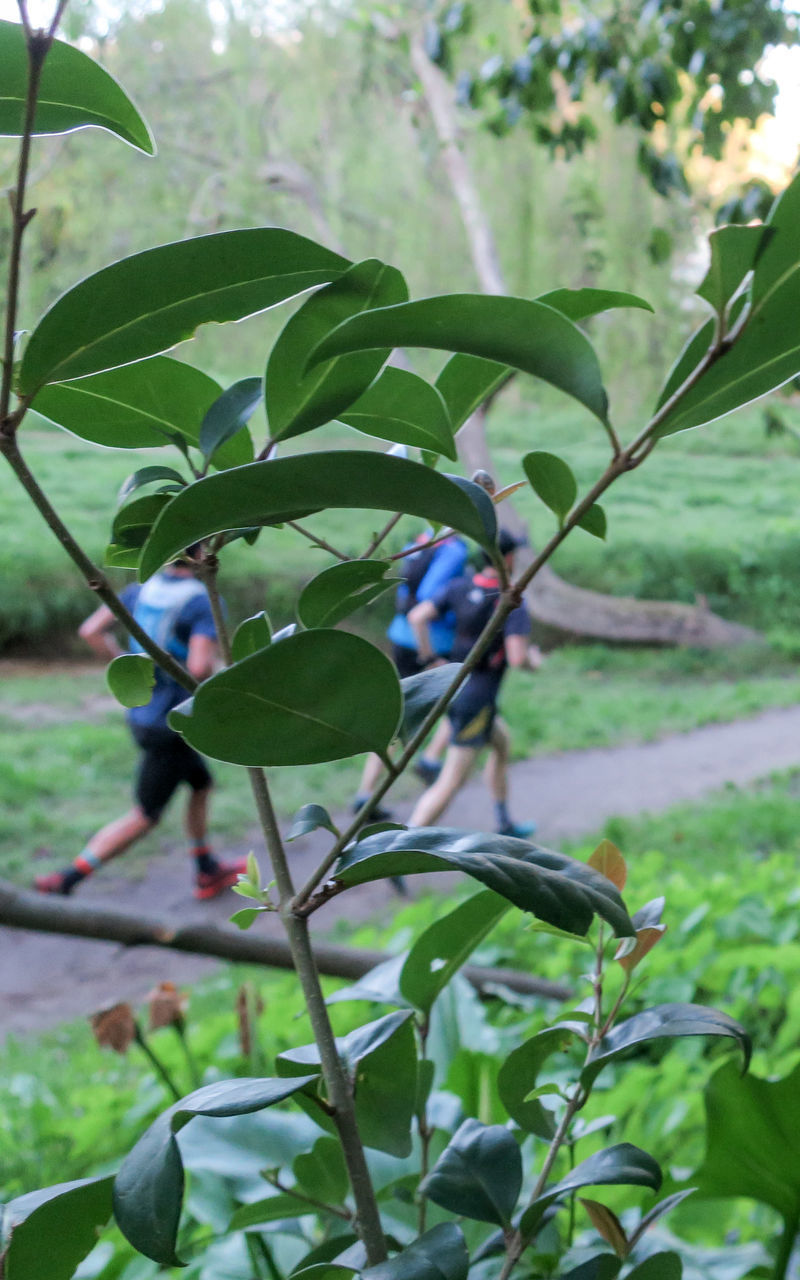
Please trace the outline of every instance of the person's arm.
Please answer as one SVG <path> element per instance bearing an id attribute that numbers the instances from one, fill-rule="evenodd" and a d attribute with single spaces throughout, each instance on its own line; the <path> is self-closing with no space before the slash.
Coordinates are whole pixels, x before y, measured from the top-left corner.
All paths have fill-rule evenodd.
<path id="1" fill-rule="evenodd" d="M 189 641 L 186 665 L 189 674 L 199 681 L 205 680 L 213 673 L 216 668 L 218 657 L 218 648 L 216 640 L 207 634 L 196 632 L 191 637 Z"/>
<path id="2" fill-rule="evenodd" d="M 99 657 L 107 661 L 121 655 L 124 651 L 119 643 L 113 630 L 118 620 L 108 606 L 102 604 L 80 626 L 78 634 Z"/>
<path id="3" fill-rule="evenodd" d="M 519 669 L 525 669 L 533 671 L 539 668 L 543 660 L 543 656 L 538 646 L 529 644 L 527 636 L 520 634 L 512 634 L 505 637 L 505 646 L 506 656 L 509 666 Z"/>
<path id="4" fill-rule="evenodd" d="M 439 615 L 435 604 L 431 599 L 419 603 L 412 608 L 407 616 L 415 637 L 418 657 L 421 664 L 430 662 L 436 657 L 431 641 L 429 623 Z"/>

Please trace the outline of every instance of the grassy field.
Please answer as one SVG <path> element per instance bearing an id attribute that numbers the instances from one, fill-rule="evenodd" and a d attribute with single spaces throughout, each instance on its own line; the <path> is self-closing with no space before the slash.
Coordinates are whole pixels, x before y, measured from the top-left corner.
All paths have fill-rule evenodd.
<path id="1" fill-rule="evenodd" d="M 512 730 L 516 757 L 640 741 L 710 723 L 737 719 L 767 708 L 800 702 L 800 673 L 781 655 L 747 650 L 709 655 L 685 651 L 611 650 L 598 645 L 556 649 L 538 674 L 511 673 L 503 701 Z M 106 691 L 102 666 L 65 664 L 49 673 L 45 663 L 33 670 L 9 661 L 0 665 L 0 731 L 8 745 L 0 760 L 0 874 L 25 881 L 31 875 L 31 858 L 39 871 L 75 855 L 94 828 L 118 815 L 127 801 L 135 755 L 119 708 Z M 285 819 L 311 798 L 337 812 L 347 807 L 357 786 L 361 761 L 357 760 L 272 771 L 276 806 Z M 214 768 L 219 784 L 214 804 L 213 828 L 220 847 L 253 839 L 251 796 L 244 770 L 218 763 Z M 175 803 L 158 830 L 127 855 L 123 865 L 133 873 L 161 846 L 182 841 L 180 804 Z M 408 798 L 419 786 L 409 779 L 400 781 L 394 794 Z"/>

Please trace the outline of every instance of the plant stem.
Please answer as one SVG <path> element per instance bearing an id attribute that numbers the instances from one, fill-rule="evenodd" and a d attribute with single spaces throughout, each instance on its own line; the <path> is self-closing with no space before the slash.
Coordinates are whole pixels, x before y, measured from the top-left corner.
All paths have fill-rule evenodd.
<path id="1" fill-rule="evenodd" d="M 327 542 L 311 532 L 296 521 L 288 520 L 284 522 L 288 527 L 293 529 L 315 545 L 329 553 L 342 562 L 350 563 L 351 557 L 337 549 Z"/>
<path id="2" fill-rule="evenodd" d="M 403 516 L 403 512 L 397 512 L 391 518 L 380 532 L 375 535 L 359 559 L 369 559 L 384 540 L 397 524 Z"/>
<path id="3" fill-rule="evenodd" d="M 185 1020 L 181 1017 L 172 1024 L 180 1043 L 185 1057 L 192 1089 L 200 1088 L 200 1074 L 189 1043 Z"/>
<path id="4" fill-rule="evenodd" d="M 338 1217 L 348 1222 L 352 1222 L 352 1214 L 346 1210 L 310 1196 L 284 1184 L 278 1177 L 268 1177 L 267 1181 L 282 1193 L 321 1211 Z"/>
<path id="5" fill-rule="evenodd" d="M 795 1214 L 793 1218 L 784 1219 L 784 1224 L 779 1243 L 772 1275 L 772 1280 L 785 1280 L 800 1225 L 800 1215 Z"/>
<path id="6" fill-rule="evenodd" d="M 356 1119 L 352 1087 L 339 1056 L 311 945 L 307 921 L 296 914 L 292 907 L 294 889 L 265 774 L 261 768 L 248 768 L 252 789 L 280 898 L 280 911 L 320 1057 L 324 1078 L 356 1205 L 357 1229 L 367 1252 L 368 1265 L 373 1266 L 386 1259 L 387 1251 L 377 1204 Z"/>
<path id="7" fill-rule="evenodd" d="M 153 659 L 159 667 L 189 693 L 193 692 L 198 683 L 168 652 L 155 643 L 139 625 L 114 591 L 104 573 L 85 553 L 52 506 L 22 457 L 15 436 L 0 432 L 0 452 L 6 459 L 33 503 L 64 549 L 82 574 L 88 586 L 111 611 L 125 629 Z"/>
<path id="8" fill-rule="evenodd" d="M 180 1101 L 183 1095 L 179 1091 L 167 1069 L 151 1048 L 146 1038 L 137 1023 L 135 1026 L 135 1040 L 142 1050 L 176 1102 Z"/>

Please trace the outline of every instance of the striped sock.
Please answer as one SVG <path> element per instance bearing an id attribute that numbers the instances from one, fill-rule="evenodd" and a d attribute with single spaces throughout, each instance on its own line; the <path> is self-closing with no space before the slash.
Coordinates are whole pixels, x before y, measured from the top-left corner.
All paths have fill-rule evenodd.
<path id="1" fill-rule="evenodd" d="M 86 878 L 101 865 L 101 858 L 87 847 L 77 857 L 71 867 L 64 872 L 64 888 L 67 893 L 77 884 Z"/>

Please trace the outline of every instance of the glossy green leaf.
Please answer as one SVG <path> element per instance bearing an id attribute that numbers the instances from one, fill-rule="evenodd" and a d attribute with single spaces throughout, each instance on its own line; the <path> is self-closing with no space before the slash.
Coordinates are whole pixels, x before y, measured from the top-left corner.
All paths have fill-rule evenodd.
<path id="1" fill-rule="evenodd" d="M 133 473 L 123 482 L 118 495 L 118 503 L 124 503 L 137 489 L 161 482 L 163 489 L 174 491 L 185 485 L 186 481 L 182 475 L 172 467 L 154 465 L 142 468 Z"/>
<path id="2" fill-rule="evenodd" d="M 625 308 L 639 308 L 653 313 L 654 309 L 647 301 L 632 293 L 590 288 L 558 289 L 536 297 L 536 301 L 552 307 L 571 320 L 575 322 L 612 309 Z"/>
<path id="3" fill-rule="evenodd" d="M 246 425 L 262 398 L 263 391 L 261 378 L 250 377 L 240 380 L 222 392 L 205 413 L 199 430 L 198 445 L 206 460 L 210 460 L 217 450 L 240 432 Z"/>
<path id="4" fill-rule="evenodd" d="M 177 496 L 154 530 L 142 560 L 142 578 L 146 579 L 182 548 L 208 535 L 233 528 L 264 526 L 295 518 L 298 513 L 328 508 L 364 508 L 391 512 L 400 511 L 452 527 L 486 547 L 493 548 L 496 535 L 496 519 L 490 497 L 478 486 L 457 478 L 451 478 L 405 459 L 364 451 L 336 451 L 291 456 L 257 463 L 201 479 Z"/>
<path id="5" fill-rule="evenodd" d="M 295 816 L 286 838 L 290 842 L 305 834 L 321 828 L 329 830 L 333 835 L 338 835 L 337 829 L 327 810 L 322 806 L 312 802 L 301 807 Z"/>
<path id="6" fill-rule="evenodd" d="M 570 467 L 561 458 L 548 452 L 534 451 L 523 456 L 523 466 L 529 482 L 539 498 L 553 511 L 561 525 L 577 499 L 577 483 Z"/>
<path id="7" fill-rule="evenodd" d="M 387 1261 L 363 1270 L 361 1274 L 365 1280 L 466 1280 L 469 1268 L 469 1257 L 463 1233 L 457 1224 L 448 1222 L 436 1225 Z"/>
<path id="8" fill-rule="evenodd" d="M 102 1177 L 62 1183 L 19 1196 L 0 1206 L 0 1272 L 6 1280 L 70 1280 L 79 1264 L 95 1246 L 99 1231 L 107 1224 L 112 1212 L 112 1177 Z"/>
<path id="9" fill-rule="evenodd" d="M 433 707 L 449 688 L 462 665 L 458 663 L 447 663 L 405 678 L 400 681 L 404 701 L 400 735 L 402 742 L 406 745 L 418 730 Z"/>
<path id="10" fill-rule="evenodd" d="M 334 419 L 356 402 L 375 377 L 391 352 L 390 348 L 338 357 L 309 371 L 306 367 L 309 354 L 329 332 L 351 316 L 367 312 L 374 308 L 405 301 L 408 295 L 404 278 L 398 270 L 375 259 L 370 259 L 350 267 L 331 284 L 318 291 L 301 306 L 284 328 L 271 351 L 266 372 L 266 404 L 271 437 L 278 440 L 299 435 Z"/>
<path id="11" fill-rule="evenodd" d="M 336 564 L 324 570 L 303 588 L 298 603 L 298 616 L 306 628 L 331 627 L 398 584 L 399 578 L 387 579 L 385 575 L 394 567 L 389 561 L 356 560 Z"/>
<path id="12" fill-rule="evenodd" d="M 403 966 L 400 977 L 400 990 L 404 998 L 425 1015 L 429 1013 L 435 999 L 510 906 L 507 900 L 490 891 L 482 891 L 466 900 L 428 927 L 415 941 Z"/>
<path id="13" fill-rule="evenodd" d="M 519 1146 L 510 1131 L 500 1125 L 486 1126 L 473 1119 L 466 1119 L 459 1128 L 429 1174 L 420 1185 L 420 1192 L 439 1206 L 459 1215 L 508 1227 L 521 1190 L 522 1180 L 522 1162 Z"/>
<path id="14" fill-rule="evenodd" d="M 312 1198 L 327 1204 L 340 1205 L 345 1201 L 349 1190 L 348 1174 L 340 1142 L 334 1138 L 323 1136 L 318 1138 L 310 1152 L 300 1154 L 295 1159 L 292 1170 L 299 1188 Z"/>
<path id="15" fill-rule="evenodd" d="M 141 551 L 159 515 L 169 505 L 172 495 L 164 493 L 153 493 L 133 497 L 118 510 L 112 523 L 112 545 L 136 551 L 136 558 L 133 563 L 137 564 Z"/>
<path id="16" fill-rule="evenodd" d="M 513 376 L 513 371 L 505 364 L 471 355 L 455 354 L 447 361 L 437 378 L 435 385 L 443 399 L 449 414 L 452 430 L 456 431 L 479 406 Z"/>
<path id="17" fill-rule="evenodd" d="M 604 540 L 607 534 L 607 521 L 604 509 L 600 504 L 595 503 L 578 519 L 578 526 L 599 539 Z"/>
<path id="18" fill-rule="evenodd" d="M 233 662 L 237 663 L 266 647 L 271 643 L 272 635 L 269 619 L 265 611 L 261 611 L 244 620 L 237 628 L 232 640 L 231 649 Z"/>
<path id="19" fill-rule="evenodd" d="M 112 660 L 106 671 L 106 679 L 110 691 L 121 705 L 129 708 L 146 705 L 150 700 L 155 682 L 155 671 L 153 659 L 143 654 L 121 654 Z"/>
<path id="20" fill-rule="evenodd" d="M 19 378 L 22 395 L 34 394 L 46 383 L 81 377 L 158 354 L 191 337 L 202 323 L 237 321 L 340 275 L 347 266 L 346 260 L 310 240 L 284 229 L 264 228 L 222 232 L 157 247 L 120 260 L 83 280 L 55 302 L 33 331 L 24 354 Z"/>
<path id="21" fill-rule="evenodd" d="M 715 1009 L 700 1005 L 669 1003 L 646 1009 L 614 1027 L 598 1044 L 581 1075 L 582 1084 L 590 1085 L 607 1062 L 634 1046 L 657 1039 L 696 1036 L 729 1037 L 736 1042 L 743 1054 L 743 1070 L 747 1069 L 752 1048 L 750 1038 L 742 1026 L 727 1015 Z"/>
<path id="22" fill-rule="evenodd" d="M 741 1074 L 733 1062 L 728 1062 L 715 1073 L 705 1090 L 706 1124 L 706 1154 L 702 1165 L 690 1178 L 701 1198 L 747 1197 L 774 1208 L 794 1232 L 800 1213 L 800 1167 L 796 1158 L 797 1135 L 800 1130 L 800 1063 L 784 1078 L 772 1080 Z"/>
<path id="23" fill-rule="evenodd" d="M 419 448 L 455 461 L 457 454 L 448 410 L 440 392 L 419 376 L 403 369 L 388 367 L 346 411 L 338 414 L 339 419 L 347 425 L 371 436 Z"/>
<path id="24" fill-rule="evenodd" d="M 383 308 L 344 322 L 319 344 L 311 359 L 315 363 L 338 354 L 379 346 L 422 347 L 454 351 L 495 361 L 542 378 L 575 398 L 606 423 L 608 406 L 596 356 L 587 338 L 567 318 L 547 305 L 518 298 L 472 294 L 453 294 Z"/>
<path id="25" fill-rule="evenodd" d="M 545 1108 L 537 1098 L 530 1098 L 542 1068 L 549 1058 L 565 1049 L 574 1033 L 567 1027 L 547 1029 L 518 1045 L 509 1055 L 503 1063 L 498 1074 L 497 1084 L 499 1096 L 509 1115 L 521 1128 L 547 1141 L 551 1139 L 555 1131 L 553 1111 Z"/>
<path id="26" fill-rule="evenodd" d="M 114 1184 L 114 1211 L 117 1223 L 128 1240 L 139 1252 L 165 1266 L 182 1265 L 174 1252 L 184 1189 L 184 1169 L 175 1134 L 195 1116 L 226 1117 L 246 1114 L 268 1107 L 289 1097 L 317 1079 L 318 1071 L 290 1080 L 244 1078 L 219 1082 L 199 1088 L 161 1114 L 124 1159 Z M 265 1162 L 269 1162 L 269 1150 L 263 1152 Z"/>
<path id="27" fill-rule="evenodd" d="M 407 1007 L 407 1003 L 401 995 L 399 985 L 400 975 L 408 953 L 404 952 L 377 965 L 356 982 L 339 989 L 327 998 L 326 1003 L 331 1004 L 360 1000 L 389 1005 Z"/>
<path id="28" fill-rule="evenodd" d="M 661 1187 L 662 1175 L 659 1165 L 649 1154 L 629 1143 L 622 1143 L 597 1152 L 579 1164 L 559 1182 L 547 1190 L 531 1204 L 522 1216 L 520 1229 L 524 1237 L 535 1231 L 547 1206 L 586 1186 L 609 1185 L 642 1186 L 655 1191 Z"/>
<path id="29" fill-rule="evenodd" d="M 185 363 L 168 357 L 160 356 L 85 378 L 44 387 L 36 396 L 32 407 L 46 418 L 83 439 L 115 448 L 146 448 L 164 446 L 176 432 L 194 444 L 198 441 L 200 424 L 205 414 L 220 394 L 222 389 L 213 378 Z"/>
<path id="30" fill-rule="evenodd" d="M 774 229 L 765 226 L 729 225 L 714 230 L 709 237 L 711 257 L 709 269 L 703 281 L 696 291 L 698 295 L 708 302 L 719 316 L 723 316 L 729 302 L 749 271 L 753 269 L 758 255 L 765 248 L 765 243 L 774 233 Z"/>
<path id="31" fill-rule="evenodd" d="M 596 1255 L 564 1274 L 561 1280 L 615 1280 L 622 1265 L 622 1260 L 610 1254 L 604 1253 Z"/>
<path id="32" fill-rule="evenodd" d="M 334 878 L 346 885 L 363 883 L 388 876 L 454 870 L 466 872 L 520 908 L 555 926 L 582 935 L 588 931 L 595 913 L 605 919 L 619 936 L 628 936 L 635 930 L 618 893 L 611 883 L 582 862 L 511 837 L 444 828 L 417 828 L 409 831 L 381 833 L 368 837 L 346 850 L 333 871 Z"/>
<path id="33" fill-rule="evenodd" d="M 683 1275 L 683 1265 L 680 1255 L 673 1251 L 661 1251 L 649 1256 L 626 1273 L 626 1280 L 680 1280 Z"/>
<path id="34" fill-rule="evenodd" d="M 310 1206 L 305 1206 L 295 1197 L 288 1194 L 276 1193 L 263 1199 L 240 1206 L 233 1215 L 228 1225 L 229 1231 L 256 1230 L 264 1224 L 280 1221 L 295 1219 L 303 1214 L 317 1212 Z"/>
<path id="35" fill-rule="evenodd" d="M 366 1146 L 400 1157 L 411 1154 L 411 1126 L 415 1111 L 417 1068 L 416 1049 L 411 1010 L 400 1010 L 362 1027 L 337 1040 L 337 1049 L 347 1072 L 355 1082 L 356 1117 L 360 1134 Z M 280 1075 L 292 1075 L 303 1072 L 320 1061 L 317 1045 L 312 1044 L 283 1052 L 275 1062 Z M 324 1127 L 334 1133 L 333 1123 L 309 1103 L 309 1113 Z"/>
<path id="36" fill-rule="evenodd" d="M 59 40 L 54 40 L 48 52 L 42 71 L 32 133 L 36 135 L 61 134 L 92 126 L 111 132 L 137 149 L 151 156 L 156 150 L 148 126 L 116 80 L 101 66 L 77 48 Z M 0 136 L 16 137 L 23 136 L 28 84 L 28 61 L 24 30 L 20 24 L 0 20 Z"/>
<path id="37" fill-rule="evenodd" d="M 213 758 L 250 766 L 299 765 L 344 758 L 370 751 L 384 752 L 396 733 L 401 711 L 401 692 L 391 660 L 361 637 L 340 631 L 322 629 L 298 633 L 277 642 L 207 679 L 195 692 L 190 709 L 175 708 L 169 722 L 198 751 Z"/>
<path id="38" fill-rule="evenodd" d="M 714 420 L 777 388 L 800 372 L 800 181 L 796 177 L 772 209 L 768 225 L 776 232 L 756 258 L 749 294 L 737 299 L 731 309 L 734 316 L 739 302 L 743 327 L 735 341 L 722 347 L 716 357 L 666 414 L 658 429 L 661 436 Z M 683 372 L 701 344 L 701 335 L 696 335 L 678 361 L 678 371 Z M 673 372 L 660 399 L 664 404 L 676 376 Z M 702 336 L 709 336 L 707 325 Z M 732 318 L 729 327 L 736 327 Z"/>

